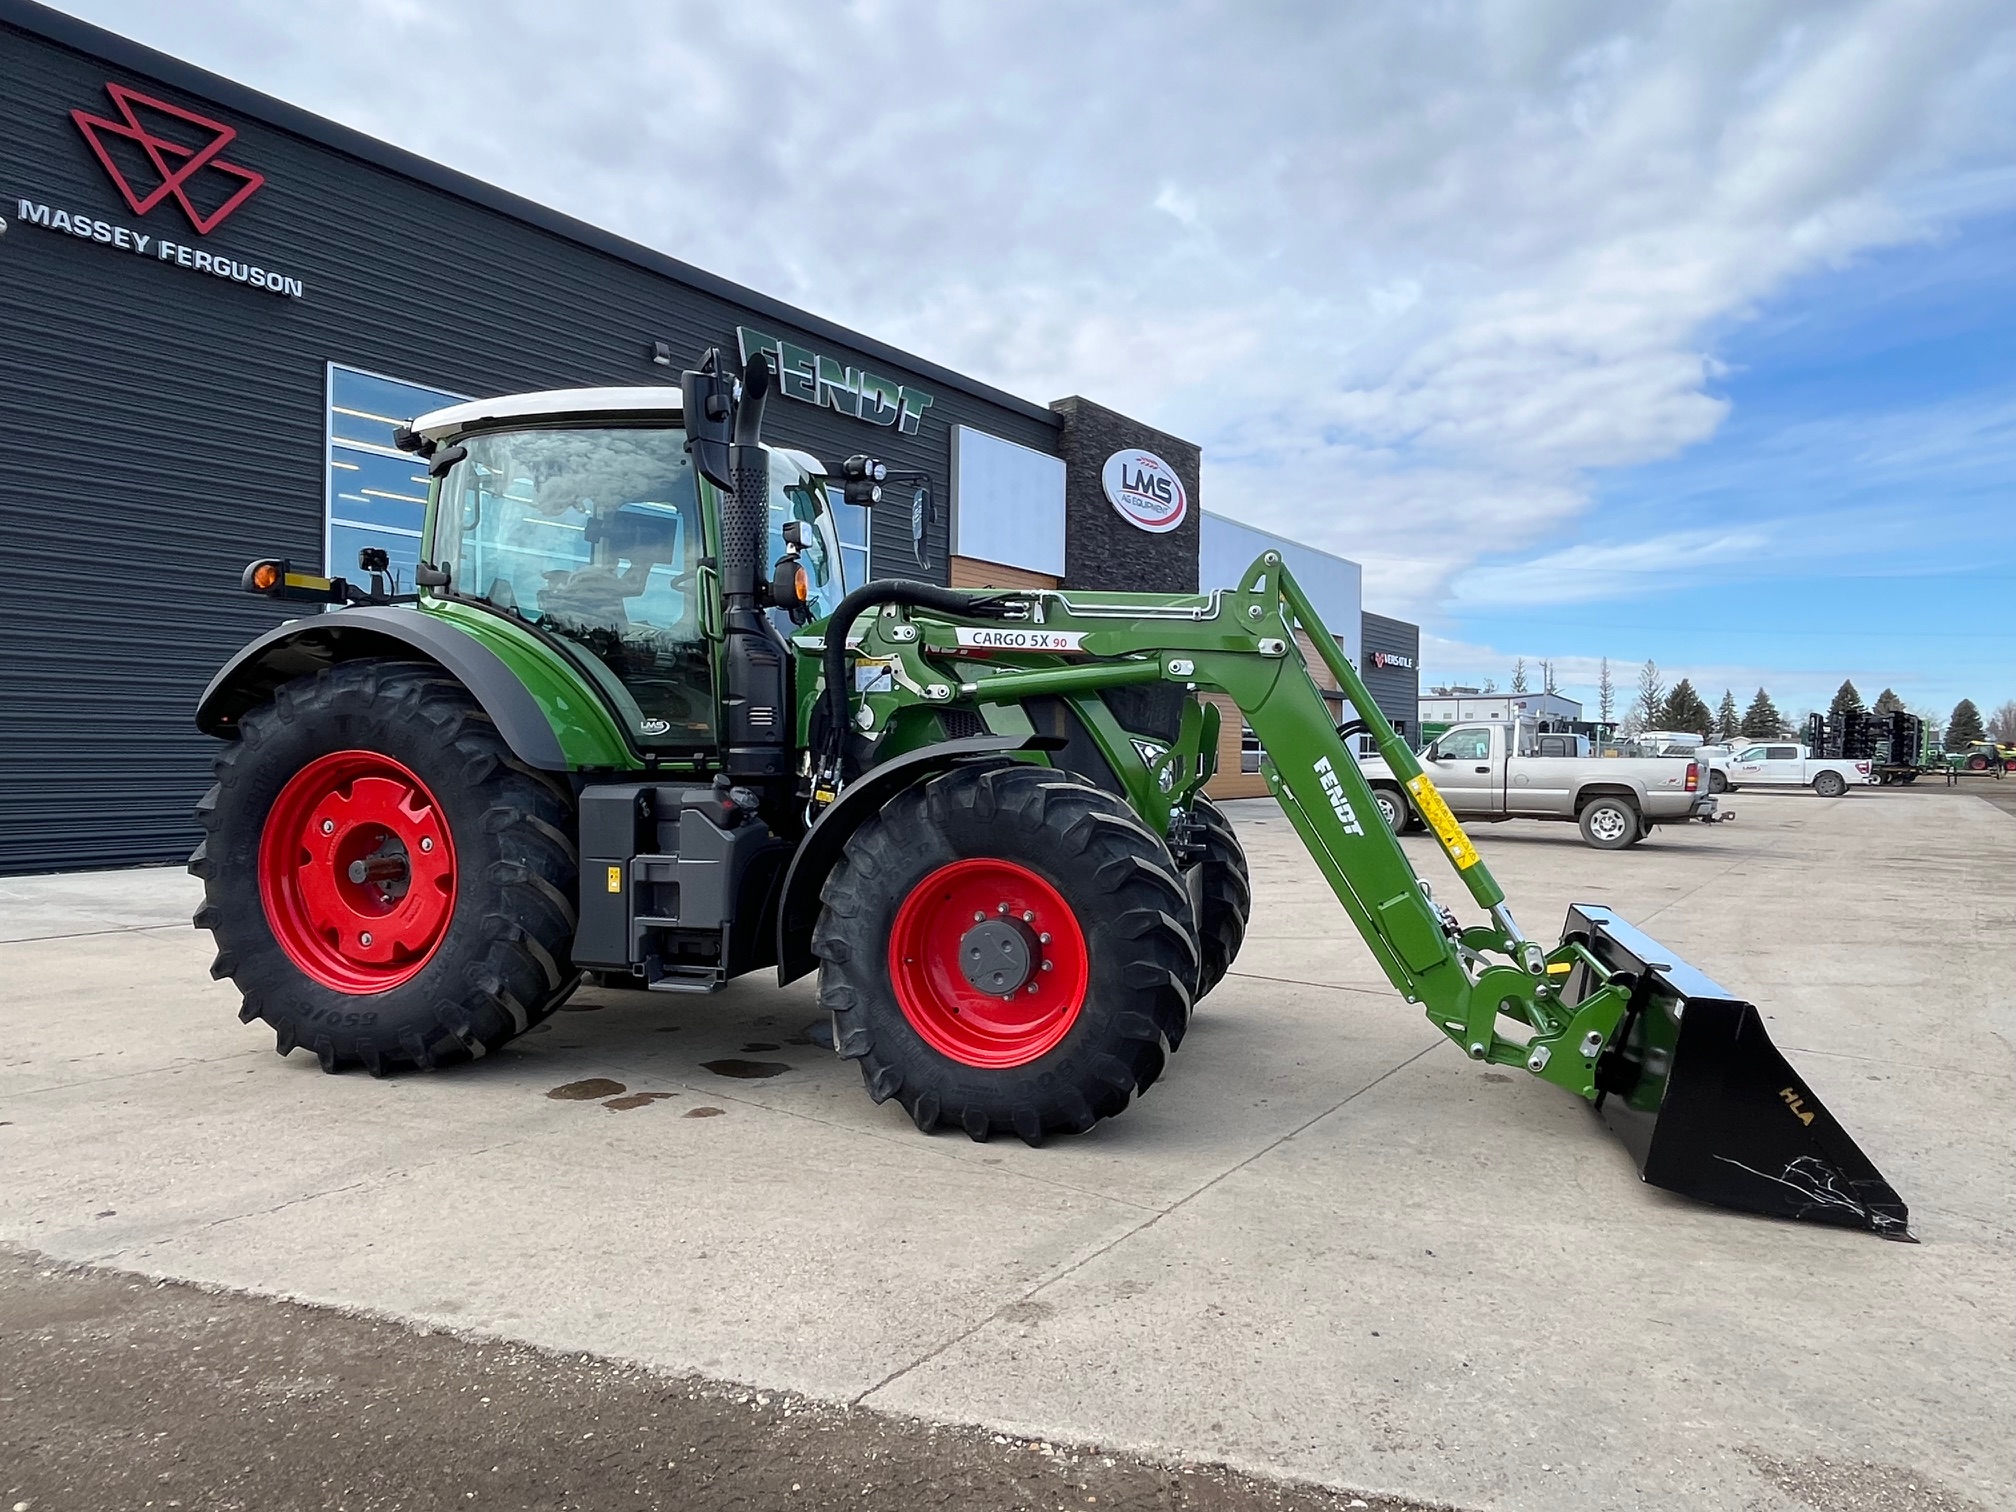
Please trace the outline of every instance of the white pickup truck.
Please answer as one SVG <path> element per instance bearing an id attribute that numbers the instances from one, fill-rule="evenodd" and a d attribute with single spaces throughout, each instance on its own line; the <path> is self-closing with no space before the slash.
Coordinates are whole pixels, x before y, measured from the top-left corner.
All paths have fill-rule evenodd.
<path id="1" fill-rule="evenodd" d="M 1615 850 L 1638 844 L 1659 824 L 1716 817 L 1717 800 L 1707 789 L 1699 763 L 1663 758 L 1608 758 L 1566 753 L 1565 738 L 1538 734 L 1529 722 L 1480 722 L 1457 725 L 1440 735 L 1420 753 L 1423 768 L 1457 817 L 1489 823 L 1519 817 L 1577 822 L 1584 840 L 1592 847 Z M 1397 833 L 1417 822 L 1401 783 L 1377 756 L 1364 758 L 1360 764 L 1389 827 Z"/>
<path id="2" fill-rule="evenodd" d="M 1730 755 L 1727 768 L 1728 787 L 1732 790 L 1742 787 L 1808 787 L 1821 797 L 1840 797 L 1854 786 L 1877 785 L 1880 780 L 1870 760 L 1814 758 L 1805 746 L 1792 743 L 1757 743 L 1737 747 Z"/>

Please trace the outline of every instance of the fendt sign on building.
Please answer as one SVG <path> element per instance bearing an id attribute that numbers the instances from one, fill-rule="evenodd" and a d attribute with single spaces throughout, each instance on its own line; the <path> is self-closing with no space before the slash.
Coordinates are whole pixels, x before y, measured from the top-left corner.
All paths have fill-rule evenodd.
<path id="1" fill-rule="evenodd" d="M 117 118 L 78 108 L 69 112 L 74 125 L 116 191 L 135 216 L 146 217 L 165 204 L 174 204 L 197 236 L 207 237 L 265 185 L 264 174 L 221 156 L 237 137 L 236 128 L 110 81 L 104 86 Z M 83 207 L 54 205 L 28 196 L 16 196 L 16 213 L 19 223 L 291 298 L 303 297 L 303 281 L 249 261 L 173 240 L 159 231 L 144 231 L 101 217 Z"/>

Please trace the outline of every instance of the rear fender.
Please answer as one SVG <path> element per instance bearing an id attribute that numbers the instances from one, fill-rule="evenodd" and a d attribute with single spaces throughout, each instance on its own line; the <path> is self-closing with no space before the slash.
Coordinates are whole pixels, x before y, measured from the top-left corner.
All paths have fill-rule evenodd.
<path id="1" fill-rule="evenodd" d="M 282 624 L 246 645 L 213 677 L 199 701 L 195 723 L 205 734 L 236 739 L 238 722 L 250 710 L 270 700 L 278 686 L 342 662 L 374 657 L 419 658 L 437 663 L 464 686 L 489 715 L 515 756 L 532 768 L 557 772 L 571 769 L 558 733 L 525 685 L 494 652 L 446 622 L 414 611 L 383 607 L 359 607 Z"/>
<path id="2" fill-rule="evenodd" d="M 869 769 L 847 786 L 836 801 L 822 813 L 801 842 L 784 881 L 777 912 L 777 954 L 780 986 L 810 973 L 818 964 L 811 945 L 823 884 L 855 830 L 907 788 L 960 764 L 991 759 L 999 760 L 1056 749 L 1065 743 L 1053 735 L 987 735 L 945 742 L 910 752 Z"/>

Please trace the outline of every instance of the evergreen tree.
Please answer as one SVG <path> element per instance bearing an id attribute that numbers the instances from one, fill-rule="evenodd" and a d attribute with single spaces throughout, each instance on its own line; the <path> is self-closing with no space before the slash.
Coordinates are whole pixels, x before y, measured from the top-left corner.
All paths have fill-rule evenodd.
<path id="1" fill-rule="evenodd" d="M 1526 663 L 1522 657 L 1515 659 L 1509 691 L 1515 694 L 1522 694 L 1528 692 Z"/>
<path id="2" fill-rule="evenodd" d="M 1728 744 L 1741 736 L 1741 718 L 1731 690 L 1726 688 L 1717 712 L 1714 736 L 1718 743 Z"/>
<path id="3" fill-rule="evenodd" d="M 1614 722 L 1615 710 L 1615 688 L 1608 665 L 1607 656 L 1600 663 L 1598 687 L 1598 718 L 1601 723 L 1610 724 Z"/>
<path id="4" fill-rule="evenodd" d="M 1655 661 L 1648 658 L 1641 670 L 1637 685 L 1637 694 L 1632 710 L 1638 729 L 1656 728 L 1664 708 L 1665 688 L 1660 679 Z"/>
<path id="5" fill-rule="evenodd" d="M 1955 707 L 1947 724 L 1945 735 L 1945 748 L 1949 751 L 1960 751 L 1986 738 L 1986 733 L 1980 712 L 1972 700 L 1963 698 Z"/>
<path id="6" fill-rule="evenodd" d="M 1785 721 L 1765 689 L 1760 687 L 1742 718 L 1739 732 L 1744 738 L 1752 740 L 1772 740 L 1782 737 Z"/>
<path id="7" fill-rule="evenodd" d="M 1885 715 L 1906 711 L 1906 703 L 1891 689 L 1886 686 L 1873 705 L 1874 712 Z"/>
<path id="8" fill-rule="evenodd" d="M 1847 721 L 1851 716 L 1861 713 L 1865 707 L 1851 680 L 1845 680 L 1834 696 L 1827 715 L 1829 729 L 1839 734 L 1845 732 Z"/>
<path id="9" fill-rule="evenodd" d="M 1673 688 L 1664 701 L 1660 715 L 1661 724 L 1665 729 L 1695 733 L 1706 737 L 1712 734 L 1715 722 L 1713 715 L 1688 678 L 1683 677 Z"/>

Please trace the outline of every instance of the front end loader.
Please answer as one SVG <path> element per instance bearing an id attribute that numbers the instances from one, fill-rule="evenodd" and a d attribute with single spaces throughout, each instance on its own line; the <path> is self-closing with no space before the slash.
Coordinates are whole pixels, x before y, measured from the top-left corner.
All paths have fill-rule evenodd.
<path id="1" fill-rule="evenodd" d="M 1251 894 L 1236 834 L 1204 793 L 1218 749 L 1215 693 L 1231 700 L 1263 744 L 1266 783 L 1392 985 L 1473 1060 L 1522 1070 L 1589 1102 L 1630 1147 L 1646 1181 L 1725 1206 L 1909 1237 L 1905 1205 L 1771 1045 L 1757 1011 L 1597 904 L 1578 904 L 1552 946 L 1523 933 L 1490 871 L 1275 552 L 1262 555 L 1235 588 L 1194 595 L 955 590 L 898 580 L 844 583 L 830 499 L 874 506 L 880 464 L 853 457 L 834 483 L 816 460 L 760 440 L 770 370 L 760 356 L 735 376 L 711 356 L 675 389 L 566 391 L 465 404 L 418 420 L 401 438 L 434 480 L 416 592 L 389 592 L 377 557 L 369 590 L 269 560 L 246 569 L 251 591 L 330 607 L 255 640 L 212 681 L 198 723 L 223 741 L 195 858 L 218 960 L 282 1050 L 309 1048 L 327 1069 L 429 1067 L 490 1053 L 552 1011 L 579 982 L 695 993 L 774 965 L 781 985 L 815 972 L 836 1052 L 858 1062 L 871 1097 L 898 1101 L 920 1128 L 1042 1139 L 1089 1129 L 1151 1086 L 1241 946 Z M 1482 915 L 1468 924 L 1432 895 L 1385 824 L 1351 749 L 1369 738 Z M 1335 725 L 1297 640 L 1300 630 L 1356 714 Z"/>

